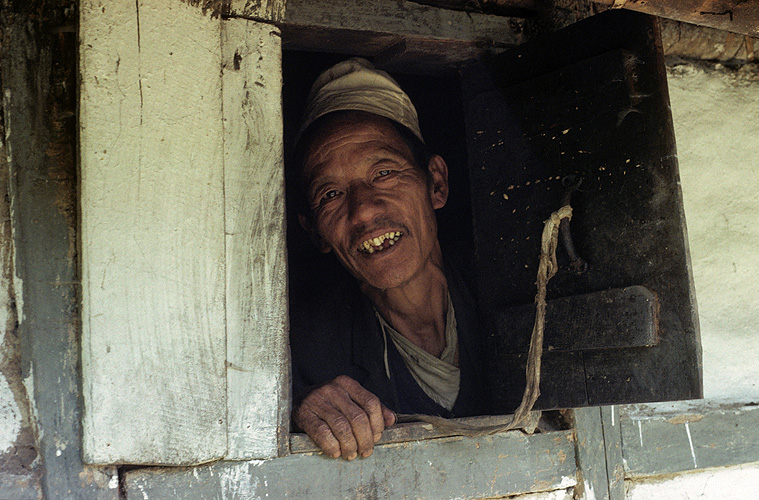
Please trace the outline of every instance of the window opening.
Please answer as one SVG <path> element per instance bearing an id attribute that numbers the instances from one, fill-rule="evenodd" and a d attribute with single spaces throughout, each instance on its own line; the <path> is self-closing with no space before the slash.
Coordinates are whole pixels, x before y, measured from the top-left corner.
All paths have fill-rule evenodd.
<path id="1" fill-rule="evenodd" d="M 450 193 L 447 205 L 437 212 L 438 235 L 445 258 L 454 260 L 473 296 L 476 292 L 473 262 L 474 256 L 474 230 L 472 222 L 469 173 L 460 76 L 456 67 L 445 73 L 424 74 L 421 66 L 419 74 L 388 71 L 410 97 L 417 110 L 423 136 L 432 153 L 440 154 L 448 163 Z M 336 63 L 351 57 L 351 55 L 287 50 L 283 52 L 283 91 L 284 125 L 287 178 L 289 286 L 291 317 L 294 310 L 303 307 L 316 294 L 331 294 L 331 289 L 349 285 L 355 279 L 343 269 L 332 254 L 320 254 L 301 226 L 297 218 L 298 200 L 293 199 L 295 178 L 292 154 L 301 116 L 310 87 L 321 72 Z M 452 435 L 444 430 L 431 428 L 429 424 L 399 424 L 387 430 L 380 443 L 395 442 Z M 539 430 L 547 431 L 568 428 L 559 412 L 552 412 L 549 416 L 541 421 Z M 296 433 L 290 439 L 292 452 L 313 451 L 317 449 L 305 435 Z M 509 416 L 483 416 L 466 418 L 474 425 L 500 425 L 509 421 Z M 518 388 L 514 400 L 521 400 L 521 388 Z M 384 69 L 380 63 L 373 61 L 379 69 Z"/>

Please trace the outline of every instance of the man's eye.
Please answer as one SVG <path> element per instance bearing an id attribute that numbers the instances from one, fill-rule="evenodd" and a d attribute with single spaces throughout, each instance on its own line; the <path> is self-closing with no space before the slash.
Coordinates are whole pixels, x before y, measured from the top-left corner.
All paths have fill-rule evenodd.
<path id="1" fill-rule="evenodd" d="M 327 192 L 322 196 L 322 201 L 327 201 L 332 199 L 338 196 L 339 192 L 336 190 L 331 190 Z"/>
<path id="2" fill-rule="evenodd" d="M 394 171 L 387 169 L 383 170 L 382 170 L 377 173 L 377 177 L 385 177 L 391 174 Z"/>

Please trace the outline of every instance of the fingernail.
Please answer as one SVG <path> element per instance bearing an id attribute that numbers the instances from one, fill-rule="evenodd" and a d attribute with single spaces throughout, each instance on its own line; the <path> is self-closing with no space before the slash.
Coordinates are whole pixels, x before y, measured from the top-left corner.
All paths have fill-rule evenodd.
<path id="1" fill-rule="evenodd" d="M 374 450 L 371 450 L 364 452 L 362 455 L 363 458 L 367 458 L 372 455 L 373 451 Z"/>
<path id="2" fill-rule="evenodd" d="M 358 456 L 358 453 L 350 453 L 352 454 L 348 455 L 348 460 L 352 460 Z"/>
<path id="3" fill-rule="evenodd" d="M 374 441 L 375 443 L 379 441 L 380 440 L 382 435 L 381 433 L 378 433 L 374 435 Z"/>

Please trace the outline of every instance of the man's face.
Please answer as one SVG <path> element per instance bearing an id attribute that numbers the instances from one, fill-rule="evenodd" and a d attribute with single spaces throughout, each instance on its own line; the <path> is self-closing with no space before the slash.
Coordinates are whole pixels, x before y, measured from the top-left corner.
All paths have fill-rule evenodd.
<path id="1" fill-rule="evenodd" d="M 442 267 L 434 210 L 443 206 L 447 198 L 447 169 L 442 159 L 436 156 L 429 162 L 433 180 L 429 183 L 424 172 L 415 166 L 411 151 L 388 120 L 366 113 L 356 112 L 344 114 L 324 125 L 311 142 L 304 159 L 304 173 L 313 226 L 324 252 L 333 251 L 342 263 L 362 284 L 381 289 L 401 286 L 433 269 Z"/>

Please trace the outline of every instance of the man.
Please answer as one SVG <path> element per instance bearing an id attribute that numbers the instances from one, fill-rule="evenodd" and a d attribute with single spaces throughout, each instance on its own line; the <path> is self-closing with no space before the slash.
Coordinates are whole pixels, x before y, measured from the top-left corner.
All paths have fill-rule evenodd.
<path id="1" fill-rule="evenodd" d="M 350 459 L 370 456 L 385 427 L 395 423 L 395 412 L 435 414 L 448 417 L 484 413 L 480 333 L 473 303 L 453 270 L 445 264 L 438 239 L 435 210 L 444 206 L 448 197 L 448 169 L 441 156 L 427 154 L 413 103 L 392 78 L 363 59 L 350 59 L 324 72 L 312 87 L 297 148 L 301 186 L 307 203 L 298 219 L 323 253 L 332 252 L 356 280 L 359 294 L 349 286 L 331 283 L 324 289 L 327 302 L 291 312 L 291 344 L 293 356 L 294 424 L 310 435 L 328 456 Z"/>

